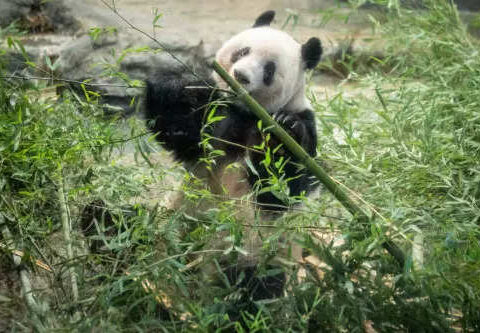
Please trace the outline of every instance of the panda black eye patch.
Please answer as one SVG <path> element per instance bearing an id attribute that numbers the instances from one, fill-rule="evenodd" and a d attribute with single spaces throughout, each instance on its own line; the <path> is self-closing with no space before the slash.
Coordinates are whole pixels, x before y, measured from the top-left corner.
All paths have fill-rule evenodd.
<path id="1" fill-rule="evenodd" d="M 271 61 L 269 61 L 265 64 L 264 68 L 263 79 L 264 84 L 268 86 L 272 84 L 274 76 L 276 70 L 276 66 L 275 62 Z"/>
<path id="2" fill-rule="evenodd" d="M 234 52 L 231 57 L 231 62 L 232 64 L 238 61 L 240 58 L 245 56 L 249 54 L 250 52 L 250 47 L 244 47 Z"/>

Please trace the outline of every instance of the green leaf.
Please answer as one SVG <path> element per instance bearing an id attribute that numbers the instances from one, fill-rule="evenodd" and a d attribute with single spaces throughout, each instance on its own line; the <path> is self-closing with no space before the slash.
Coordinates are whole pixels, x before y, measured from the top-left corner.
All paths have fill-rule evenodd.
<path id="1" fill-rule="evenodd" d="M 254 167 L 250 158 L 247 157 L 244 159 L 246 164 L 247 164 L 247 166 L 252 173 L 258 177 L 260 176 L 255 167 Z"/>
<path id="2" fill-rule="evenodd" d="M 13 146 L 12 151 L 15 152 L 18 150 L 20 143 L 22 134 L 22 130 L 21 127 L 17 127 L 15 131 L 15 134 L 13 138 Z"/>
<path id="3" fill-rule="evenodd" d="M 153 12 L 154 14 L 154 18 L 152 22 L 153 27 L 156 27 L 161 28 L 162 26 L 158 24 L 158 21 L 163 17 L 163 13 L 159 13 L 157 8 L 155 8 Z"/>

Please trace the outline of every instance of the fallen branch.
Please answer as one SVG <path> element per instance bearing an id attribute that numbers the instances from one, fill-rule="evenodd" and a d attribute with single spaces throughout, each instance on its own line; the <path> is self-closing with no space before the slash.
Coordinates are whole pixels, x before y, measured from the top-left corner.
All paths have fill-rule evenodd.
<path id="1" fill-rule="evenodd" d="M 255 101 L 241 85 L 233 78 L 228 74 L 218 62 L 214 61 L 213 68 L 218 75 L 228 84 L 237 95 L 256 116 L 262 121 L 264 126 L 280 140 L 298 161 L 310 171 L 359 222 L 366 225 L 371 223 L 372 219 L 347 195 L 311 156 L 282 128 L 267 112 L 259 103 Z M 405 256 L 401 249 L 395 244 L 390 239 L 381 244 L 397 261 L 403 267 L 405 260 Z M 373 212 L 372 218 L 378 214 Z"/>

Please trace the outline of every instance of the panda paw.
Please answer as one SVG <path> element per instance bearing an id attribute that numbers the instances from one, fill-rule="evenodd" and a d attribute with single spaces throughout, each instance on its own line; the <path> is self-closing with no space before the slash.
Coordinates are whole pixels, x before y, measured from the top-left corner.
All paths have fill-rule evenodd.
<path id="1" fill-rule="evenodd" d="M 273 117 L 296 141 L 303 146 L 306 139 L 308 139 L 308 133 L 306 125 L 304 120 L 296 115 L 290 112 L 286 112 L 278 111 Z"/>

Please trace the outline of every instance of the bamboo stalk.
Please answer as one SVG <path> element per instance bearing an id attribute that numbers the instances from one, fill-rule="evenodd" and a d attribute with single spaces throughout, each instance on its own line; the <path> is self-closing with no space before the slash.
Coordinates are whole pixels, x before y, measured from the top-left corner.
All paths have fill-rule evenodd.
<path id="1" fill-rule="evenodd" d="M 412 256 L 413 264 L 415 269 L 419 270 L 423 269 L 424 265 L 424 251 L 423 247 L 424 243 L 424 237 L 422 233 L 417 233 L 414 237 L 412 247 Z"/>
<path id="2" fill-rule="evenodd" d="M 71 232 L 70 221 L 68 211 L 68 207 L 67 202 L 65 196 L 64 189 L 63 170 L 61 166 L 58 172 L 58 189 L 57 193 L 60 206 L 61 219 L 62 223 L 64 237 L 66 244 L 67 253 L 68 261 L 73 264 L 74 256 L 71 237 Z M 75 269 L 72 265 L 69 270 L 71 284 L 73 297 L 74 302 L 77 303 L 79 298 L 77 279 Z"/>
<path id="3" fill-rule="evenodd" d="M 233 78 L 228 74 L 218 62 L 214 61 L 213 68 L 218 75 L 230 86 L 240 100 L 244 102 L 249 109 L 262 121 L 264 126 L 280 140 L 287 148 L 294 157 L 312 173 L 359 222 L 367 224 L 371 223 L 371 219 L 333 180 L 313 158 L 284 130 L 267 112 L 259 103 L 255 101 L 241 85 Z M 399 247 L 390 240 L 386 240 L 382 245 L 397 261 L 403 267 L 405 260 L 405 256 Z"/>
<path id="4" fill-rule="evenodd" d="M 42 316 L 43 314 L 43 308 L 39 305 L 35 299 L 31 283 L 29 277 L 28 273 L 25 268 L 25 267 L 21 265 L 21 256 L 14 253 L 12 253 L 13 260 L 15 267 L 19 268 L 19 274 L 22 288 L 22 292 L 28 307 L 31 311 L 37 315 Z M 4 239 L 7 245 L 7 249 L 11 249 L 16 248 L 12 235 L 9 229 L 4 221 L 4 217 L 0 213 L 0 224 L 2 231 L 1 231 Z"/>

